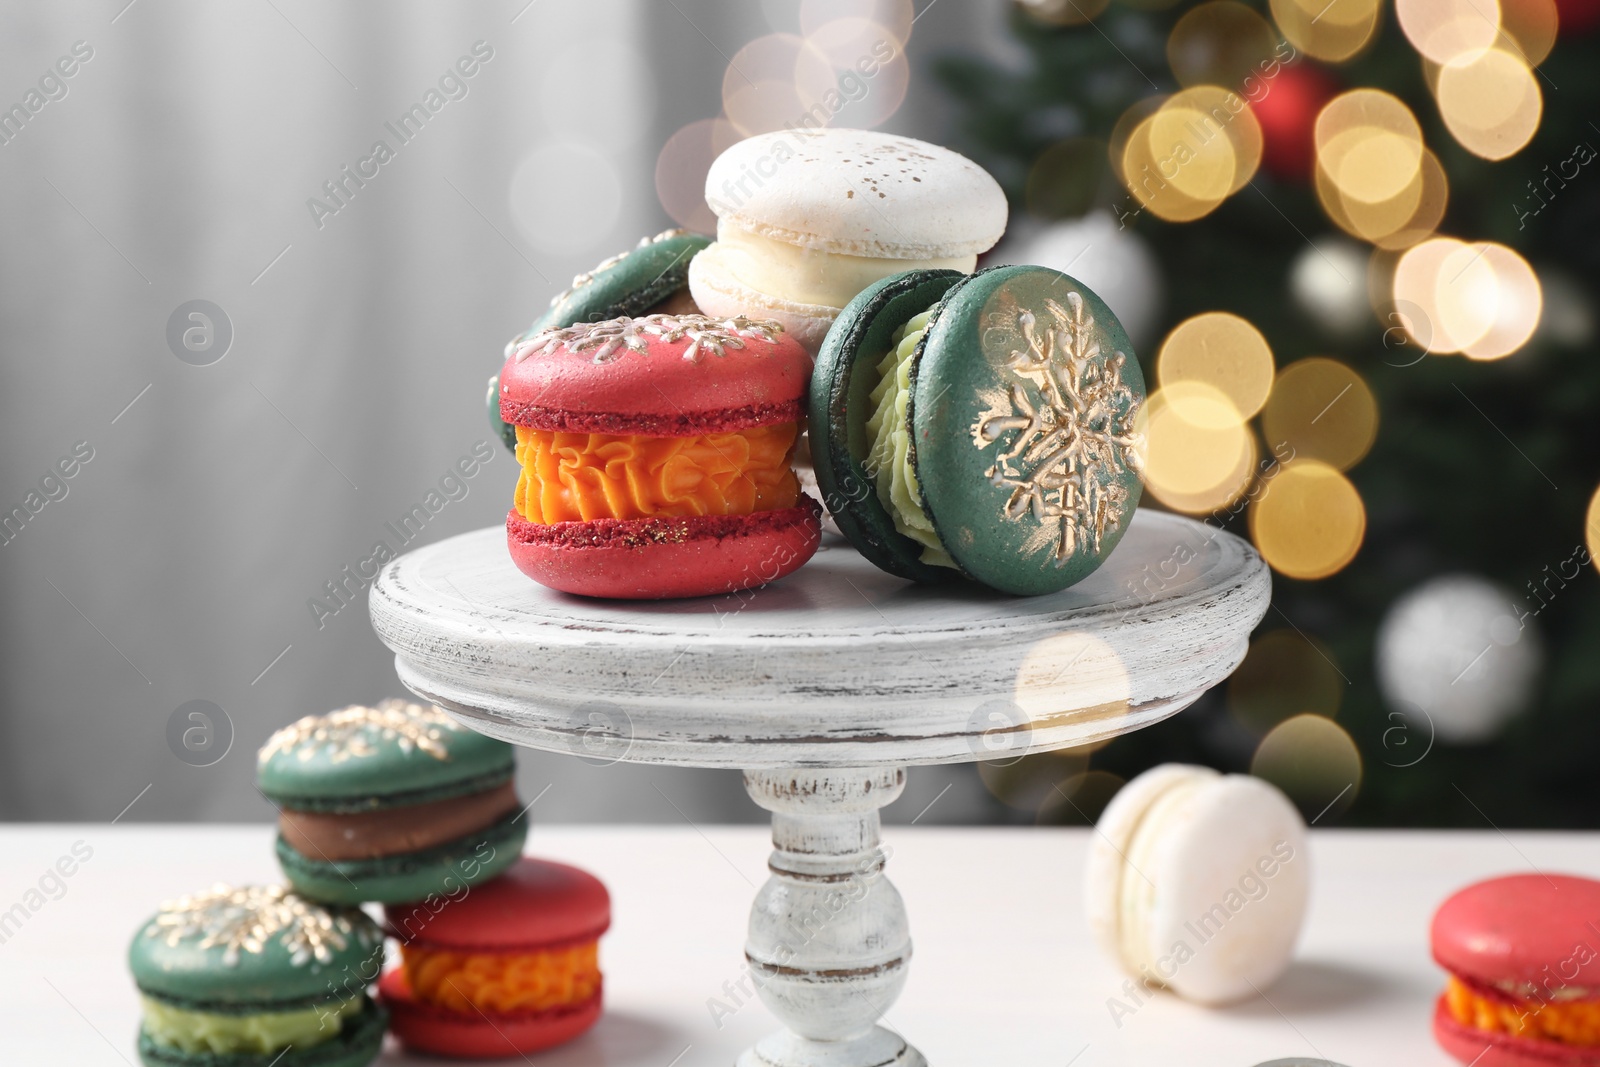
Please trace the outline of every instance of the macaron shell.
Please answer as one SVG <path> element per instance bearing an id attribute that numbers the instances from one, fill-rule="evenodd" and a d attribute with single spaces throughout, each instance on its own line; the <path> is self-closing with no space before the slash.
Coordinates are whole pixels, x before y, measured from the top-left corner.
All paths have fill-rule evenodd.
<path id="1" fill-rule="evenodd" d="M 1571 875 L 1528 873 L 1491 879 L 1466 887 L 1441 904 L 1432 921 L 1430 937 L 1434 958 L 1449 971 L 1485 985 L 1508 983 L 1543 987 L 1548 982 L 1600 992 L 1600 945 L 1591 923 L 1600 918 L 1600 881 Z"/>
<path id="2" fill-rule="evenodd" d="M 689 266 L 688 283 L 695 302 L 705 314 L 717 317 L 730 317 L 738 315 L 775 321 L 808 352 L 815 353 L 822 345 L 838 313 L 836 308 L 790 301 L 755 290 L 744 285 L 722 268 L 714 251 L 708 255 L 697 255 Z"/>
<path id="3" fill-rule="evenodd" d="M 280 806 L 309 811 L 355 811 L 402 803 L 416 803 L 485 790 L 508 779 L 514 771 L 514 747 L 469 729 L 438 709 L 399 701 L 385 701 L 377 708 L 352 707 L 322 716 L 309 716 L 272 735 L 257 757 L 257 781 L 261 792 Z"/>
<path id="4" fill-rule="evenodd" d="M 714 324 L 712 338 L 720 340 L 720 352 L 688 333 L 672 338 L 653 331 L 652 319 L 609 321 L 594 327 L 594 336 L 617 337 L 615 346 L 572 341 L 541 344 L 528 340 L 508 357 L 500 376 L 501 415 L 508 423 L 571 432 L 688 436 L 799 419 L 812 367 L 811 355 L 787 333 L 756 323 L 742 325 Z"/>
<path id="5" fill-rule="evenodd" d="M 624 316 L 635 317 L 643 315 L 684 287 L 692 259 L 711 243 L 709 238 L 696 234 L 670 232 L 630 250 L 587 275 L 585 282 L 560 295 L 527 331 L 527 335 L 580 322 L 597 322 Z"/>
<path id="6" fill-rule="evenodd" d="M 154 1042 L 141 1029 L 137 1043 L 140 1060 L 147 1067 L 366 1067 L 381 1053 L 384 1034 L 390 1020 L 389 1011 L 370 1001 L 361 1012 L 344 1020 L 338 1035 L 310 1048 L 262 1054 L 222 1054 L 206 1052 L 190 1053 Z"/>
<path id="7" fill-rule="evenodd" d="M 1157 887 L 1151 912 L 1145 917 L 1148 959 L 1169 956 L 1180 943 L 1193 953 L 1169 975 L 1157 975 L 1184 998 L 1203 1004 L 1221 1004 L 1253 996 L 1268 987 L 1289 965 L 1303 923 L 1310 889 L 1310 860 L 1305 827 L 1298 812 L 1281 792 L 1256 777 L 1229 774 L 1204 787 L 1185 805 L 1168 813 L 1162 824 L 1142 827 L 1138 833 L 1155 833 L 1159 843 L 1144 871 Z"/>
<path id="8" fill-rule="evenodd" d="M 1206 767 L 1174 763 L 1160 765 L 1137 776 L 1122 787 L 1103 811 L 1091 837 L 1085 872 L 1085 900 L 1089 923 L 1096 940 L 1110 958 L 1121 961 L 1121 891 L 1123 877 L 1141 877 L 1127 867 L 1127 857 L 1134 835 L 1152 804 L 1171 789 L 1184 785 L 1212 780 L 1221 776 L 1214 770 Z"/>
<path id="9" fill-rule="evenodd" d="M 313 902 L 295 902 L 290 898 L 289 906 L 306 911 L 308 927 L 322 924 L 324 911 L 330 911 L 341 929 L 343 945 L 328 940 L 325 959 L 305 955 L 287 941 L 295 937 L 294 927 L 281 927 L 262 939 L 256 948 L 241 944 L 230 952 L 228 936 L 208 937 L 219 923 L 227 923 L 238 905 L 222 901 L 223 911 L 200 916 L 205 928 L 196 927 L 169 944 L 173 928 L 161 925 L 162 914 L 152 918 L 133 936 L 126 959 L 136 985 L 142 991 L 184 1008 L 272 1006 L 279 1009 L 319 1002 L 333 996 L 345 996 L 345 980 L 351 975 L 375 975 L 382 961 L 383 938 L 375 923 L 357 909 L 327 909 Z M 229 892 L 250 892 L 249 886 Z M 208 938 L 217 942 L 201 947 Z"/>
<path id="10" fill-rule="evenodd" d="M 580 1006 L 519 1014 L 489 1014 L 457 1012 L 419 1001 L 413 994 L 402 968 L 395 968 L 379 979 L 379 996 L 390 1012 L 390 1030 L 407 1048 L 443 1056 L 480 1059 L 508 1058 L 545 1049 L 570 1041 L 592 1027 L 602 1013 L 602 998 L 600 992 Z"/>
<path id="11" fill-rule="evenodd" d="M 812 454 L 818 487 L 840 530 L 864 556 L 881 569 L 904 578 L 929 583 L 955 580 L 959 572 L 921 563 L 922 546 L 896 530 L 893 518 L 879 500 L 874 479 L 863 466 L 873 444 L 865 427 L 874 410 L 869 396 L 878 383 L 877 367 L 889 349 L 893 332 L 918 315 L 930 309 L 964 276 L 953 270 L 907 271 L 876 282 L 857 296 L 841 313 L 818 354 L 811 387 L 809 421 L 812 432 Z"/>
<path id="12" fill-rule="evenodd" d="M 1123 329 L 1103 301 L 1071 277 L 1043 267 L 1005 266 L 978 272 L 950 290 L 929 326 L 912 369 L 910 415 L 914 444 L 913 460 L 926 511 L 943 546 L 967 574 L 996 590 L 1026 596 L 1058 591 L 1088 575 L 1104 561 L 1128 528 L 1142 490 L 1135 449 L 1107 445 L 1116 463 L 1094 462 L 1089 468 L 1107 520 L 1098 525 L 1082 504 L 1065 514 L 1039 513 L 1039 504 L 1054 498 L 1053 480 L 1064 476 L 1059 459 L 1047 466 L 1035 453 L 1049 449 L 1035 447 L 1011 460 L 1005 457 L 1031 432 L 1036 442 L 1058 434 L 1050 449 L 1069 444 L 1060 428 L 1088 411 L 1130 434 L 1144 390 L 1143 375 Z M 1102 396 L 1056 402 L 1043 383 L 1043 367 L 1023 364 L 1031 349 L 1025 332 L 1030 323 L 1058 377 L 1071 355 L 1097 363 L 1107 385 Z M 1038 412 L 1036 425 L 1023 427 Z"/>
<path id="13" fill-rule="evenodd" d="M 458 893 L 463 885 L 476 886 L 495 877 L 518 860 L 526 838 L 528 819 L 517 813 L 484 830 L 431 849 L 367 860 L 329 861 L 297 852 L 279 836 L 274 847 L 285 878 L 304 896 L 336 904 L 411 902 Z"/>
<path id="14" fill-rule="evenodd" d="M 596 940 L 609 928 L 611 917 L 609 893 L 601 881 L 581 868 L 532 857 L 523 857 L 502 876 L 457 899 L 385 907 L 385 924 L 389 933 L 407 943 L 460 952 L 529 952 L 545 947 Z"/>
<path id="15" fill-rule="evenodd" d="M 803 494 L 797 507 L 744 515 L 622 520 L 609 519 L 541 525 L 528 522 L 513 508 L 507 515 L 508 549 L 517 568 L 540 584 L 565 593 L 612 599 L 658 599 L 718 595 L 768 584 L 796 570 L 814 554 L 821 541 L 820 506 Z"/>
<path id="16" fill-rule="evenodd" d="M 1549 1041 L 1526 1039 L 1503 1033 L 1491 1033 L 1475 1029 L 1457 1021 L 1448 1009 L 1446 998 L 1442 995 L 1437 1001 L 1433 1021 L 1433 1034 L 1441 1048 L 1460 1062 L 1475 1067 L 1600 1067 L 1600 1047 L 1584 1047 Z"/>
<path id="17" fill-rule="evenodd" d="M 782 130 L 751 137 L 728 148 L 713 162 L 706 179 L 706 201 L 718 217 L 759 235 L 837 253 L 881 258 L 937 259 L 981 253 L 994 245 L 1004 232 L 1009 208 L 1002 188 L 981 166 L 944 147 L 901 136 L 862 129 Z"/>

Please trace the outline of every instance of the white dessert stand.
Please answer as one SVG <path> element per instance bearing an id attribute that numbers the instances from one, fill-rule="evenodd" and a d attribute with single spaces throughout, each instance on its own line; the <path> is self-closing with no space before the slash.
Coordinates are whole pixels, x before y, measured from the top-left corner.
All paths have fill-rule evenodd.
<path id="1" fill-rule="evenodd" d="M 899 1035 L 876 1024 L 904 986 L 911 947 L 904 903 L 883 872 L 879 809 L 901 794 L 907 766 L 1003 758 L 1091 743 L 1150 725 L 1183 709 L 1236 668 L 1271 596 L 1267 566 L 1243 540 L 1192 520 L 1141 510 L 1105 566 L 1075 587 L 1051 596 L 1011 599 L 968 586 L 918 587 L 880 572 L 841 541 L 830 537 L 811 563 L 772 587 L 723 597 L 661 602 L 610 602 L 566 596 L 537 586 L 514 569 L 500 528 L 480 530 L 414 551 L 388 564 L 371 590 L 373 628 L 394 653 L 401 682 L 479 731 L 516 743 L 598 760 L 741 768 L 752 799 L 772 813 L 771 875 L 752 907 L 745 952 L 761 999 L 786 1027 L 743 1054 L 739 1067 L 919 1067 L 927 1061 Z"/>

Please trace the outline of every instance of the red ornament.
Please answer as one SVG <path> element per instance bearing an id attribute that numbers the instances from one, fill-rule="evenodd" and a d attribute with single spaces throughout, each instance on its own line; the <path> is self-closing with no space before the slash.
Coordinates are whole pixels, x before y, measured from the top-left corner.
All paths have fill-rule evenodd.
<path id="1" fill-rule="evenodd" d="M 1315 162 L 1314 128 L 1318 113 L 1338 91 L 1339 85 L 1324 69 L 1302 58 L 1297 62 L 1280 68 L 1274 77 L 1262 80 L 1250 105 L 1263 133 L 1262 166 L 1279 179 L 1308 182 Z"/>
<path id="2" fill-rule="evenodd" d="M 1600 22 L 1600 0 L 1554 0 L 1559 18 L 1559 32 L 1563 34 L 1584 34 L 1593 30 Z"/>

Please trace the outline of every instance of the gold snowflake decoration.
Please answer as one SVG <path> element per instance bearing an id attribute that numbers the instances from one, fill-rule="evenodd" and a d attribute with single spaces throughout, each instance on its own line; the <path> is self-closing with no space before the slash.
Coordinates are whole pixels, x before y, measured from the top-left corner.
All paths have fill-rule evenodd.
<path id="1" fill-rule="evenodd" d="M 994 485 L 1012 489 L 1005 507 L 1006 518 L 1016 522 L 1031 513 L 1035 520 L 1056 522 L 1054 560 L 1059 567 L 1083 548 L 1097 553 L 1107 532 L 1119 526 L 1130 494 L 1117 476 L 1123 469 L 1142 470 L 1142 438 L 1133 428 L 1141 397 L 1121 379 L 1127 357 L 1120 351 L 1102 360 L 1093 322 L 1078 291 L 1066 294 L 1066 307 L 1052 299 L 1044 302 L 1049 317 L 1042 325 L 1031 310 L 1020 311 L 1016 322 L 1028 347 L 1013 352 L 1007 365 L 1015 379 L 1006 398 L 981 415 L 972 430 L 975 445 L 984 450 L 1012 434 L 986 473 Z"/>
<path id="2" fill-rule="evenodd" d="M 353 706 L 323 714 L 307 716 L 273 734 L 259 753 L 258 762 L 264 764 L 277 753 L 292 753 L 302 763 L 325 751 L 335 764 L 374 755 L 379 741 L 395 740 L 402 752 L 420 751 L 440 761 L 448 761 L 450 757 L 444 739 L 446 732 L 457 732 L 464 729 L 437 707 L 419 705 L 396 699 L 387 699 L 375 707 Z"/>
<path id="3" fill-rule="evenodd" d="M 634 248 L 617 254 L 602 261 L 589 271 L 576 275 L 569 288 L 552 299 L 549 306 L 554 307 L 570 297 L 575 291 L 592 283 L 597 275 L 620 264 L 635 251 L 649 247 L 662 241 L 687 235 L 689 231 L 681 228 L 672 228 L 651 237 L 642 238 Z"/>
<path id="4" fill-rule="evenodd" d="M 776 321 L 751 319 L 741 316 L 719 319 L 703 315 L 677 315 L 655 314 L 635 318 L 621 317 L 596 323 L 579 323 L 571 326 L 546 330 L 517 342 L 515 356 L 519 362 L 534 354 L 549 354 L 562 346 L 575 353 L 595 349 L 593 361 L 600 364 L 612 362 L 628 351 L 644 354 L 651 336 L 670 343 L 688 337 L 692 343 L 681 354 L 688 362 L 698 362 L 706 352 L 719 357 L 726 356 L 726 349 L 744 349 L 746 340 L 757 340 L 773 345 L 784 328 Z"/>
<path id="5" fill-rule="evenodd" d="M 208 891 L 164 903 L 144 934 L 173 947 L 185 941 L 195 941 L 200 950 L 223 946 L 223 965 L 236 967 L 241 953 L 260 955 L 275 937 L 287 948 L 292 966 L 330 962 L 334 951 L 346 949 L 353 941 L 367 948 L 381 943 L 381 934 L 370 918 L 357 908 L 332 908 L 307 900 L 281 885 L 234 888 L 220 883 Z"/>

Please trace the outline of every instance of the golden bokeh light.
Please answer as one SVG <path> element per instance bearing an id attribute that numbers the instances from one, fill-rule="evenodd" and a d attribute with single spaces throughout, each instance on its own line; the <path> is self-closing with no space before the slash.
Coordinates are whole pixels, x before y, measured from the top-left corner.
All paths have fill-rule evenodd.
<path id="1" fill-rule="evenodd" d="M 1278 42 L 1277 36 L 1268 22 L 1254 10 L 1235 0 L 1208 0 L 1184 14 L 1173 27 L 1168 38 L 1166 52 L 1174 76 L 1183 87 L 1194 87 L 1203 85 L 1224 86 L 1237 89 L 1274 57 Z"/>
<path id="2" fill-rule="evenodd" d="M 1352 738 L 1339 724 L 1321 715 L 1303 714 L 1286 720 L 1273 729 L 1260 743 L 1252 760 L 1251 773 L 1277 786 L 1294 802 L 1308 821 L 1321 825 L 1338 817 L 1353 803 L 1360 790 L 1363 773 L 1361 756 Z"/>
<path id="3" fill-rule="evenodd" d="M 1062 786 L 1064 782 L 1087 771 L 1089 755 L 1079 748 L 1059 751 L 1028 754 L 1019 758 L 977 762 L 977 768 L 980 780 L 991 795 L 1013 809 L 1035 813 L 1049 805 L 1063 803 Z"/>
<path id="4" fill-rule="evenodd" d="M 1394 314 L 1401 318 L 1411 338 L 1428 351 L 1437 354 L 1464 353 L 1473 359 L 1492 360 L 1511 354 L 1528 341 L 1539 322 L 1543 307 L 1542 288 L 1534 271 L 1520 255 L 1505 246 L 1490 242 L 1466 243 L 1450 238 L 1432 238 L 1409 249 L 1395 266 L 1393 285 Z"/>
<path id="5" fill-rule="evenodd" d="M 1272 568 L 1287 577 L 1305 580 L 1321 579 L 1338 572 L 1356 556 L 1364 537 L 1366 522 L 1364 505 L 1354 486 L 1337 469 L 1319 461 L 1297 459 L 1288 463 L 1263 488 L 1250 507 L 1249 526 L 1255 545 Z"/>
<path id="6" fill-rule="evenodd" d="M 1121 777 L 1103 770 L 1094 769 L 1074 774 L 1060 781 L 1039 809 L 1035 824 L 1045 826 L 1091 826 L 1095 824 L 1114 796 L 1126 783 Z"/>
<path id="7" fill-rule="evenodd" d="M 1308 357 L 1283 368 L 1262 412 L 1261 425 L 1266 441 L 1275 452 L 1287 446 L 1294 461 L 1315 460 L 1340 470 L 1348 470 L 1368 453 L 1376 437 L 1379 419 L 1377 402 L 1369 386 L 1357 371 L 1342 362 L 1324 357 Z"/>
<path id="8" fill-rule="evenodd" d="M 1420 54 L 1436 63 L 1445 64 L 1459 57 L 1483 51 L 1493 45 L 1500 32 L 1500 7 L 1496 0 L 1395 0 L 1395 12 L 1397 21 L 1408 40 Z"/>
<path id="9" fill-rule="evenodd" d="M 733 55 L 724 74 L 722 92 L 723 110 L 728 120 L 746 137 L 781 129 L 803 117 L 810 105 L 802 96 L 799 84 L 802 59 L 810 47 L 804 39 L 793 34 L 775 33 L 756 38 Z"/>
<path id="10" fill-rule="evenodd" d="M 1527 65 L 1536 67 L 1547 58 L 1556 41 L 1559 25 L 1559 13 L 1554 0 L 1501 0 L 1501 44 L 1517 54 Z"/>
<path id="11" fill-rule="evenodd" d="M 695 232 L 711 234 L 716 228 L 716 217 L 705 201 L 705 179 L 711 165 L 717 156 L 742 138 L 737 129 L 724 118 L 698 120 L 685 125 L 668 138 L 657 159 L 655 181 L 659 200 L 667 214 L 680 226 Z"/>
<path id="12" fill-rule="evenodd" d="M 1073 710 L 1075 721 L 1103 721 L 1108 733 L 1120 732 L 1118 726 L 1128 713 L 1132 682 L 1118 652 L 1103 639 L 1082 632 L 1065 632 L 1037 641 L 1028 648 L 1017 669 L 1011 701 L 1036 731 L 1051 726 L 1066 710 Z M 1064 706 L 1064 689 L 1071 688 L 1071 708 Z"/>
<path id="13" fill-rule="evenodd" d="M 1318 167 L 1346 199 L 1375 205 L 1402 195 L 1418 180 L 1424 148 L 1420 125 L 1411 110 L 1395 96 L 1375 89 L 1357 89 L 1345 92 L 1328 103 L 1318 115 L 1314 130 Z"/>
<path id="14" fill-rule="evenodd" d="M 842 125 L 854 128 L 875 128 L 892 117 L 902 104 L 909 87 L 911 65 L 893 29 L 865 18 L 845 17 L 822 24 L 805 38 L 806 45 L 797 58 L 796 91 L 804 111 L 784 121 L 788 125 Z"/>
<path id="15" fill-rule="evenodd" d="M 1331 63 L 1343 62 L 1357 56 L 1374 38 L 1381 15 L 1381 0 L 1340 0 L 1336 4 L 1323 0 L 1270 0 L 1271 13 L 1284 37 L 1300 51 L 1318 60 Z"/>
<path id="16" fill-rule="evenodd" d="M 1265 632 L 1251 643 L 1247 656 L 1227 683 L 1227 703 L 1232 716 L 1253 733 L 1264 734 L 1294 715 L 1308 713 L 1334 718 L 1338 713 L 1345 684 L 1339 670 L 1326 650 L 1296 630 L 1286 629 Z"/>
<path id="17" fill-rule="evenodd" d="M 1128 172 L 1125 168 L 1126 159 L 1134 134 L 1150 116 L 1154 114 L 1168 97 L 1160 94 L 1142 98 L 1129 106 L 1117 119 L 1108 138 L 1107 148 L 1108 158 L 1119 181 L 1129 185 Z"/>
<path id="18" fill-rule="evenodd" d="M 1166 99 L 1127 134 L 1121 169 L 1122 179 L 1132 195 L 1159 217 L 1172 222 L 1191 221 L 1207 214 L 1249 181 L 1259 166 L 1262 150 L 1261 127 L 1244 99 L 1234 92 L 1210 85 L 1186 89 Z M 1113 149 L 1121 132 L 1113 130 Z"/>
<path id="19" fill-rule="evenodd" d="M 1542 287 L 1532 267 L 1517 253 L 1508 247 L 1492 242 L 1473 246 L 1490 277 L 1487 287 L 1479 282 L 1478 287 L 1494 309 L 1490 324 L 1481 336 L 1463 346 L 1463 354 L 1475 360 L 1492 360 L 1502 358 L 1518 350 L 1531 338 L 1539 323 L 1543 307 Z"/>
<path id="20" fill-rule="evenodd" d="M 1257 456 L 1254 439 L 1230 397 L 1215 386 L 1201 381 L 1183 380 L 1155 390 L 1141 409 L 1137 420 L 1146 445 L 1144 480 L 1147 488 L 1155 498 L 1173 509 L 1190 513 L 1214 512 L 1236 500 L 1249 484 Z"/>
<path id="21" fill-rule="evenodd" d="M 1586 543 L 1591 561 L 1600 571 L 1600 488 L 1597 489 L 1590 502 L 1586 517 Z"/>
<path id="22" fill-rule="evenodd" d="M 1109 0 L 1037 0 L 1029 4 L 1028 11 L 1029 17 L 1056 26 L 1068 27 L 1086 24 L 1101 15 L 1109 5 Z"/>
<path id="23" fill-rule="evenodd" d="M 1160 385 L 1173 385 L 1179 382 L 1194 381 L 1212 386 L 1227 396 L 1239 416 L 1247 420 L 1261 410 L 1271 390 L 1275 371 L 1273 355 L 1265 337 L 1244 318 L 1225 312 L 1211 312 L 1193 316 L 1177 326 L 1168 335 L 1157 357 L 1157 378 Z"/>
<path id="24" fill-rule="evenodd" d="M 1399 228 L 1370 239 L 1378 248 L 1393 251 L 1403 250 L 1430 236 L 1443 219 L 1449 201 L 1449 187 L 1447 175 L 1436 154 L 1428 149 L 1424 149 L 1421 168 L 1421 189 L 1417 205 L 1412 214 Z"/>
<path id="25" fill-rule="evenodd" d="M 1534 73 L 1520 57 L 1508 50 L 1496 47 L 1460 56 L 1440 66 L 1434 94 L 1442 117 L 1452 136 L 1467 150 L 1488 160 L 1504 160 L 1523 148 L 1537 132 L 1543 109 L 1542 93 Z"/>

